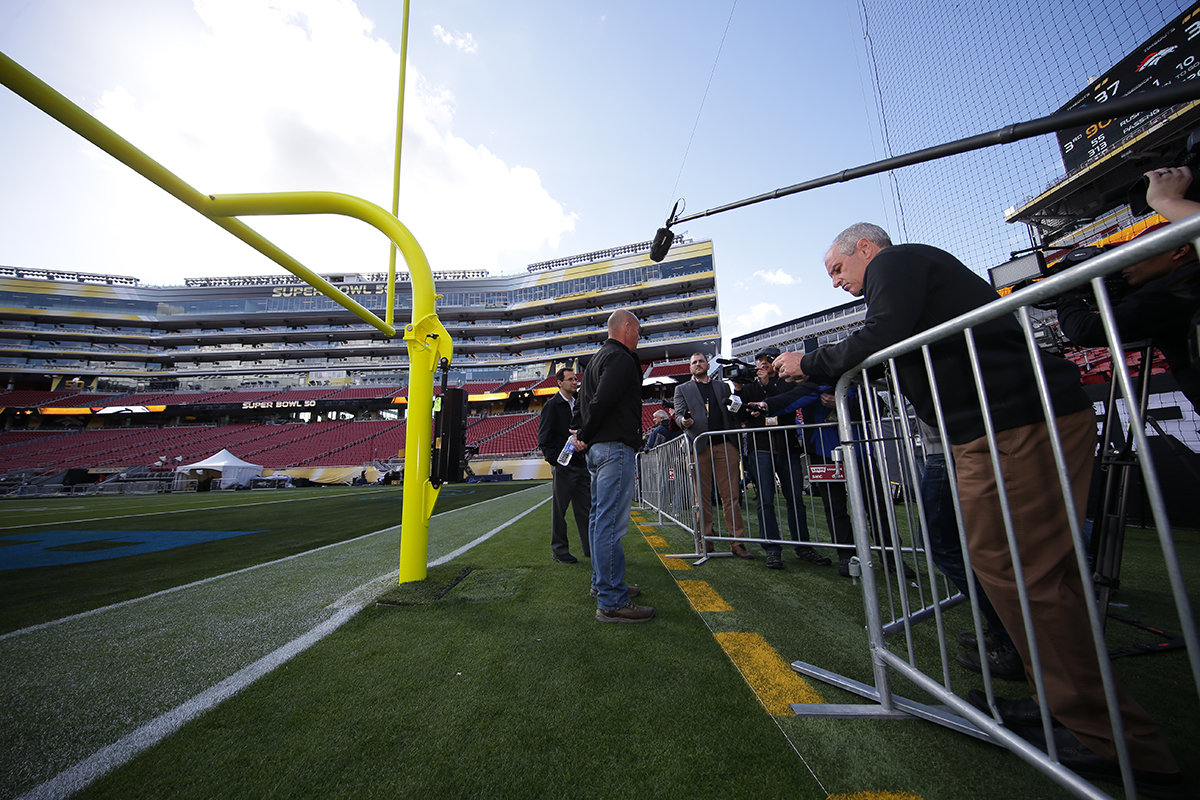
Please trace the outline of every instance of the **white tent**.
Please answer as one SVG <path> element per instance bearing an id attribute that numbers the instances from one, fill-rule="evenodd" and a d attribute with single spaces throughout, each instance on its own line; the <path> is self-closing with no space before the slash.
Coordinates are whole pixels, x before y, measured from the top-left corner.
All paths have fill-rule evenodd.
<path id="1" fill-rule="evenodd" d="M 261 475 L 262 467 L 242 460 L 224 448 L 217 453 L 201 461 L 191 464 L 177 467 L 176 472 L 182 473 L 203 472 L 216 473 L 210 477 L 220 477 L 222 487 L 235 486 L 247 486 L 252 479 Z"/>

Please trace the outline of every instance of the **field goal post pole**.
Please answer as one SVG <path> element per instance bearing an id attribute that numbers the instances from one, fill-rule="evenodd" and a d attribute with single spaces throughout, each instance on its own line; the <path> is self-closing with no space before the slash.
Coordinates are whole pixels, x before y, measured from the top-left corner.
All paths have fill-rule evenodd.
<path id="1" fill-rule="evenodd" d="M 352 196 L 325 192 L 305 192 L 244 195 L 222 195 L 209 197 L 213 215 L 240 216 L 259 214 L 337 214 L 361 220 L 383 232 L 403 255 L 409 270 L 413 297 L 412 321 L 402 329 L 409 356 L 409 387 L 404 469 L 399 583 L 423 580 L 427 574 L 429 520 L 439 492 L 430 479 L 432 443 L 433 383 L 441 358 L 452 362 L 453 348 L 450 336 L 436 314 L 436 293 L 431 269 L 420 245 L 404 225 L 392 215 L 373 204 Z M 393 294 L 395 275 L 389 276 L 389 296 Z M 331 288 L 336 295 L 343 295 L 335 286 Z"/>
<path id="2" fill-rule="evenodd" d="M 405 453 L 405 469 L 400 568 L 400 582 L 422 580 L 426 575 L 429 518 L 438 494 L 429 479 L 432 428 L 432 380 L 440 358 L 452 359 L 452 344 L 448 333 L 437 317 L 432 272 L 424 253 L 410 232 L 391 214 L 371 203 L 349 195 L 327 192 L 272 193 L 216 196 L 203 194 L 178 177 L 0 51 L 0 82 L 19 96 L 281 266 L 386 335 L 394 336 L 395 273 L 389 272 L 386 319 L 382 319 L 235 217 L 240 215 L 339 214 L 361 219 L 384 233 L 404 255 L 410 271 L 413 293 L 412 322 L 405 327 L 403 337 L 408 347 L 410 363 L 409 419 Z"/>

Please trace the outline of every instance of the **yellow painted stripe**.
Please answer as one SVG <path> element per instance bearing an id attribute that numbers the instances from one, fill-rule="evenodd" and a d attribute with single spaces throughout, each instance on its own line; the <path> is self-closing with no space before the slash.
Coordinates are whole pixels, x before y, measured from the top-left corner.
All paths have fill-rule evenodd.
<path id="1" fill-rule="evenodd" d="M 668 543 L 663 537 L 656 535 L 649 535 L 644 537 L 652 548 L 663 548 L 670 547 Z"/>
<path id="2" fill-rule="evenodd" d="M 906 792 L 876 791 L 864 791 L 847 794 L 829 795 L 826 800 L 923 800 L 922 796 L 917 794 Z"/>
<path id="3" fill-rule="evenodd" d="M 631 519 L 637 522 L 645 522 L 645 517 L 639 512 L 634 511 L 630 515 Z"/>
<path id="4" fill-rule="evenodd" d="M 699 612 L 717 612 L 732 611 L 733 609 L 706 581 L 698 580 L 679 580 L 678 585 L 688 598 L 695 610 Z"/>
<path id="5" fill-rule="evenodd" d="M 651 525 L 638 524 L 637 526 L 640 532 L 644 534 L 652 532 L 655 526 Z"/>
<path id="6" fill-rule="evenodd" d="M 777 716 L 792 716 L 791 703 L 824 703 L 823 699 L 813 687 L 793 670 L 790 666 L 759 634 L 750 632 L 717 632 L 713 635 L 737 667 L 768 713 Z"/>
<path id="7" fill-rule="evenodd" d="M 676 558 L 666 558 L 661 554 L 657 554 L 663 563 L 668 569 L 675 570 L 689 570 L 692 568 L 690 564 L 682 559 Z"/>

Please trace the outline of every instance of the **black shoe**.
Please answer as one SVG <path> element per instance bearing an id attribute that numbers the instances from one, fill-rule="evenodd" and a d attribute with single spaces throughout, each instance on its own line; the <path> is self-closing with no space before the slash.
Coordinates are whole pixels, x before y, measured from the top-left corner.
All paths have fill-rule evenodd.
<path id="1" fill-rule="evenodd" d="M 978 651 L 977 638 L 973 631 L 965 631 L 956 634 L 956 640 L 965 650 Z M 1001 645 L 999 639 L 990 633 L 985 633 L 985 647 L 990 648 Z"/>
<path id="2" fill-rule="evenodd" d="M 995 678 L 1014 681 L 1025 681 L 1026 677 L 1023 663 L 1019 654 L 1013 646 L 1005 644 L 988 647 L 986 651 L 991 675 Z M 956 663 L 974 672 L 983 672 L 978 651 L 967 651 L 957 654 Z"/>
<path id="3" fill-rule="evenodd" d="M 1064 727 L 1053 729 L 1054 744 L 1059 762 L 1085 779 L 1122 783 L 1119 765 L 1100 756 L 1083 745 L 1071 731 Z M 1171 800 L 1181 800 L 1189 795 L 1180 772 L 1165 773 L 1134 769 L 1133 776 L 1138 793 L 1150 797 Z M 1011 731 L 1045 752 L 1047 748 L 1044 735 L 1041 727 L 1026 727 L 1014 726 Z"/>
<path id="4" fill-rule="evenodd" d="M 1032 697 L 1010 700 L 995 695 L 996 707 L 1004 724 L 1009 727 L 1041 727 L 1041 717 L 1040 708 Z M 966 696 L 967 701 L 984 713 L 990 716 L 991 711 L 987 704 L 986 694 L 982 690 L 971 689 Z M 1052 727 L 1061 727 L 1057 720 L 1051 717 Z"/>
<path id="5" fill-rule="evenodd" d="M 827 566 L 831 564 L 831 559 L 818 553 L 815 549 L 810 546 L 801 546 L 795 548 L 795 554 L 797 559 L 811 563 L 820 566 Z"/>
<path id="6" fill-rule="evenodd" d="M 916 573 L 908 564 L 902 561 L 903 575 L 905 579 L 911 580 L 916 579 Z M 896 568 L 893 559 L 889 557 L 885 557 L 887 571 L 893 574 L 896 574 Z"/>
<path id="7" fill-rule="evenodd" d="M 780 551 L 769 551 L 766 555 L 766 565 L 767 569 L 780 570 L 784 569 Z"/>
<path id="8" fill-rule="evenodd" d="M 850 564 L 848 560 L 839 560 L 838 574 L 842 577 L 851 577 L 850 568 Z"/>
<path id="9" fill-rule="evenodd" d="M 578 563 L 578 559 L 569 553 L 561 556 L 557 555 L 551 556 L 555 562 L 566 564 L 573 564 Z"/>

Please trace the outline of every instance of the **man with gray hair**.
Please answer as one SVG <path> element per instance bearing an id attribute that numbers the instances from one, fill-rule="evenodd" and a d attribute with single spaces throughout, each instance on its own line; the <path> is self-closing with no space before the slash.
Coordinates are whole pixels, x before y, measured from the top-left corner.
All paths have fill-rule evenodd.
<path id="1" fill-rule="evenodd" d="M 1119 781 L 1115 744 L 1064 500 L 1034 370 L 1020 325 L 1011 314 L 972 327 L 976 353 L 984 383 L 1000 467 L 1009 503 L 1051 715 L 1063 726 L 1053 731 L 1060 762 L 1085 777 Z M 924 244 L 895 245 L 880 227 L 862 222 L 841 233 L 825 255 L 825 267 L 834 285 L 867 300 L 864 326 L 843 341 L 808 353 L 784 353 L 774 363 L 786 379 L 832 382 L 877 351 L 997 300 L 996 290 L 949 253 Z M 935 398 L 919 350 L 896 358 L 898 383 L 924 423 L 937 426 L 936 404 L 941 404 L 956 469 L 960 500 L 973 567 L 1026 664 L 1032 665 L 983 414 L 965 337 L 954 335 L 928 346 L 939 392 Z M 1095 412 L 1081 386 L 1077 367 L 1061 357 L 1038 354 L 1052 403 L 1078 518 L 1084 515 L 1096 443 Z M 1118 701 L 1137 782 L 1148 793 L 1182 789 L 1179 769 L 1154 721 L 1117 682 Z M 1028 727 L 1031 716 L 1040 723 L 1036 702 L 1030 698 L 1008 702 L 997 697 L 997 710 L 1014 732 L 1045 748 L 1040 727 Z M 981 692 L 968 698 L 989 710 Z"/>
<path id="2" fill-rule="evenodd" d="M 621 540 L 628 528 L 636 477 L 636 454 L 641 446 L 641 398 L 642 370 L 635 351 L 641 334 L 639 319 L 629 311 L 621 309 L 609 316 L 607 327 L 609 337 L 585 368 L 572 428 L 577 430 L 578 449 L 585 449 L 592 487 L 589 532 L 593 577 L 593 594 L 598 600 L 597 621 L 634 623 L 649 621 L 655 617 L 654 608 L 635 605 L 630 598 L 640 593 L 636 587 L 625 584 L 625 558 Z"/>

